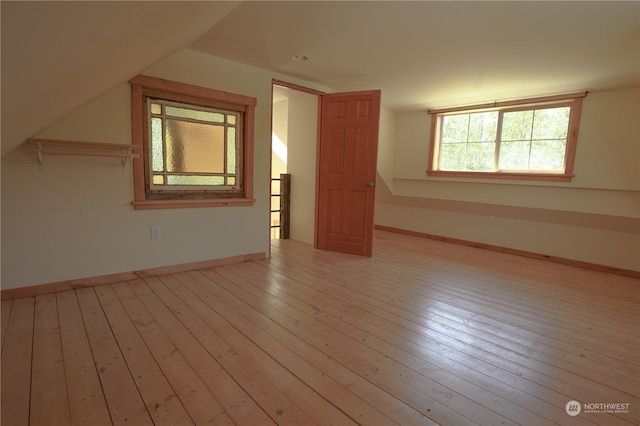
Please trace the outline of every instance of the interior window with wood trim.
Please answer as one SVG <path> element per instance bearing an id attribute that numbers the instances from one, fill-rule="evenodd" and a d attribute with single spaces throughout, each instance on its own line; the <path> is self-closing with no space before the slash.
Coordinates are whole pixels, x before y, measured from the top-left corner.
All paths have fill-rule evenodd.
<path id="1" fill-rule="evenodd" d="M 142 158 L 134 160 L 134 208 L 139 209 L 150 209 L 244 205 L 251 205 L 256 201 L 252 198 L 254 117 L 256 102 L 255 98 L 147 76 L 138 76 L 130 80 L 132 107 L 132 134 L 133 144 L 141 147 Z"/>
<path id="2" fill-rule="evenodd" d="M 443 109 L 428 111 L 432 118 L 428 176 L 523 179 L 568 181 L 572 180 L 582 101 L 588 92 L 574 94 Z"/>

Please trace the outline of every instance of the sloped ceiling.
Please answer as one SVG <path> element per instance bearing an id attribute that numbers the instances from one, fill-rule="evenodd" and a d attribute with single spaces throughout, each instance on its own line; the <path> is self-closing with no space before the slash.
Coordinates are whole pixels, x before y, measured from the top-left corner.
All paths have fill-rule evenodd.
<path id="1" fill-rule="evenodd" d="M 192 44 L 191 48 L 209 54 L 295 76 L 339 90 L 382 89 L 382 104 L 396 111 L 404 111 L 585 90 L 594 90 L 639 84 L 640 68 L 640 2 L 590 1 L 466 1 L 322 1 L 244 2 Z M 289 57 L 295 54 L 309 55 L 310 59 L 304 63 L 292 62 Z"/>
<path id="2" fill-rule="evenodd" d="M 640 77 L 640 1 L 524 1 L 502 2 L 472 1 L 345 1 L 167 2 L 69 1 L 20 2 L 2 1 L 2 155 L 79 107 L 185 46 L 194 50 L 319 83 L 338 91 L 382 89 L 382 104 L 396 112 L 576 91 L 638 86 Z M 307 54 L 311 59 L 303 64 L 289 60 L 293 54 Z"/>
<path id="3" fill-rule="evenodd" d="M 136 75 L 153 64 L 178 50 L 187 46 L 237 6 L 240 2 L 193 2 L 45 1 L 41 2 L 23 1 L 1 1 L 2 71 L 2 154 L 7 153 L 24 141 L 87 102 Z"/>

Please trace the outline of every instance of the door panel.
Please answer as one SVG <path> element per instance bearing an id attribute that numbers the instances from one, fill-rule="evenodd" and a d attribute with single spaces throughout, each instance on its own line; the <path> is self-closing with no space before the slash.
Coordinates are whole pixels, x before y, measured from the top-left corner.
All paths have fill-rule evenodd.
<path id="1" fill-rule="evenodd" d="M 322 106 L 319 157 L 317 205 L 316 248 L 361 255 L 370 256 L 372 251 L 373 221 L 374 206 L 379 114 L 380 104 L 380 90 L 323 95 Z"/>

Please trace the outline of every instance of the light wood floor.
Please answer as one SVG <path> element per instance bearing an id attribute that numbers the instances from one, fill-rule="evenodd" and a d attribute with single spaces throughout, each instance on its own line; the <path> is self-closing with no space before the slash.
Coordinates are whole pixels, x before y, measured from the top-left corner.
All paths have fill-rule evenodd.
<path id="1" fill-rule="evenodd" d="M 421 424 L 540 425 L 631 425 L 640 423 L 640 280 L 386 232 L 376 231 L 372 259 L 319 251 L 295 241 L 275 241 L 271 259 L 12 300 L 2 301 L 2 425 L 202 424 L 399 425 Z M 628 403 L 628 412 L 566 414 L 565 405 L 573 399 L 583 404 Z"/>

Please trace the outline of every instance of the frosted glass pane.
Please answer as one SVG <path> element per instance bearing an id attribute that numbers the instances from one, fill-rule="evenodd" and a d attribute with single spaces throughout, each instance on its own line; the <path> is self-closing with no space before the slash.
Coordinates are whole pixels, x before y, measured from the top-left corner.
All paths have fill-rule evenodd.
<path id="1" fill-rule="evenodd" d="M 231 127 L 227 128 L 227 174 L 235 174 L 237 165 L 236 146 L 236 129 Z"/>
<path id="2" fill-rule="evenodd" d="M 161 114 L 161 106 L 160 104 L 152 103 L 151 106 L 151 113 L 154 114 Z"/>
<path id="3" fill-rule="evenodd" d="M 180 175 L 170 175 L 166 177 L 169 185 L 201 186 L 220 185 L 224 185 L 224 176 L 202 176 Z"/>
<path id="4" fill-rule="evenodd" d="M 224 123 L 225 115 L 221 113 L 197 110 L 166 105 L 165 108 L 165 115 L 180 118 L 184 118 L 196 120 L 206 121 L 214 123 Z"/>
<path id="5" fill-rule="evenodd" d="M 166 139 L 167 151 L 166 155 L 167 169 L 170 172 L 197 173 L 224 173 L 224 127 L 206 124 L 166 119 Z"/>
<path id="6" fill-rule="evenodd" d="M 162 175 L 154 175 L 153 178 L 153 183 L 156 185 L 164 185 L 164 176 Z"/>
<path id="7" fill-rule="evenodd" d="M 235 125 L 237 122 L 237 118 L 235 115 L 229 114 L 227 116 L 227 123 L 233 125 Z"/>
<path id="8" fill-rule="evenodd" d="M 227 185 L 231 186 L 235 186 L 236 184 L 236 177 L 235 177 L 229 176 L 231 177 L 227 177 Z"/>
<path id="9" fill-rule="evenodd" d="M 152 170 L 155 172 L 160 172 L 164 170 L 163 159 L 163 151 L 162 128 L 162 120 L 159 118 L 151 118 L 151 138 L 152 142 L 151 144 L 152 156 L 151 154 L 152 162 Z"/>

